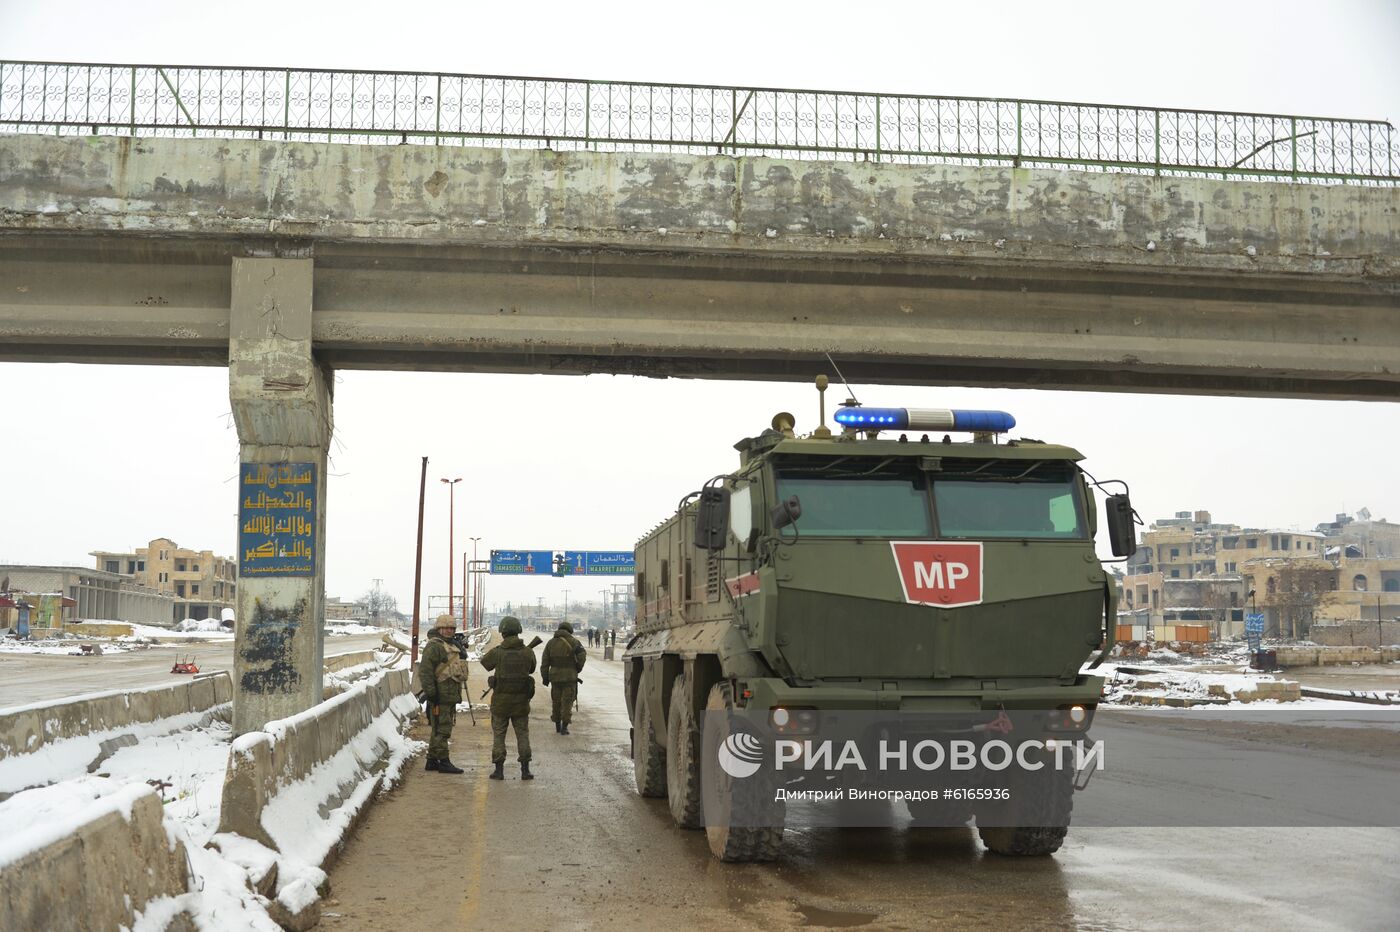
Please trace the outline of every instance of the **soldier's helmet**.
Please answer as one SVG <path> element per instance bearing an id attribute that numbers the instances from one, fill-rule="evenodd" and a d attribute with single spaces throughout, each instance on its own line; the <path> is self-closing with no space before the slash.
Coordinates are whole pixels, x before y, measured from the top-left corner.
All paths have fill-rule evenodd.
<path id="1" fill-rule="evenodd" d="M 437 617 L 435 627 L 440 629 L 443 628 L 456 629 L 456 617 L 450 614 L 442 614 Z"/>
<path id="2" fill-rule="evenodd" d="M 559 630 L 562 630 L 572 634 L 574 630 L 572 624 L 566 621 L 562 621 L 558 626 Z"/>
<path id="3" fill-rule="evenodd" d="M 520 620 L 514 616 L 505 616 L 501 620 L 498 626 L 499 633 L 504 636 L 520 635 L 523 629 Z"/>

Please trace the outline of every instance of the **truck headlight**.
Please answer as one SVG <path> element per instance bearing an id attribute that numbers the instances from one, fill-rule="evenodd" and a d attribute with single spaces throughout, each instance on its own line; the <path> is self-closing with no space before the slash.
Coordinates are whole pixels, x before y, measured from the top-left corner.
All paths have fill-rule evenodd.
<path id="1" fill-rule="evenodd" d="M 786 735 L 799 734 L 812 734 L 817 730 L 818 714 L 816 710 L 811 708 L 775 706 L 770 711 L 770 724 L 775 733 Z"/>

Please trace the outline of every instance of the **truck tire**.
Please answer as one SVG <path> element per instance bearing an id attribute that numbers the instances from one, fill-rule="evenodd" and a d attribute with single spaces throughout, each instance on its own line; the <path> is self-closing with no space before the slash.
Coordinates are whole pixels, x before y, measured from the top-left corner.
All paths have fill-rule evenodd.
<path id="1" fill-rule="evenodd" d="M 674 680 L 671 694 L 667 733 L 666 768 L 666 786 L 670 809 L 676 825 L 681 828 L 696 829 L 703 827 L 702 804 L 700 781 L 700 746 L 702 738 L 697 725 L 692 704 L 689 678 L 683 673 Z"/>
<path id="2" fill-rule="evenodd" d="M 777 859 L 781 848 L 785 807 L 774 800 L 775 788 L 765 779 L 750 779 L 737 783 L 717 766 L 705 768 L 704 773 L 708 779 L 719 781 L 711 790 L 719 809 L 713 820 L 705 820 L 705 830 L 709 846 L 714 857 L 727 862 L 765 862 Z M 719 683 L 710 690 L 706 705 L 706 712 L 723 714 L 735 708 L 731 686 L 727 683 Z M 734 813 L 742 813 L 748 822 L 763 821 L 762 825 L 730 825 Z"/>
<path id="3" fill-rule="evenodd" d="M 644 694 L 639 691 L 635 701 L 632 735 L 632 752 L 637 790 L 642 797 L 661 798 L 666 797 L 666 755 L 664 746 L 658 744 L 653 724 L 653 718 Z"/>
<path id="4" fill-rule="evenodd" d="M 1052 854 L 1060 848 L 1067 834 L 1073 802 L 1073 773 L 1067 770 L 1047 769 L 1038 772 L 1024 773 L 1014 783 L 1012 789 L 1017 820 L 1028 824 L 1013 826 L 978 826 L 979 835 L 984 845 L 993 853 L 1010 856 L 1042 856 Z"/>

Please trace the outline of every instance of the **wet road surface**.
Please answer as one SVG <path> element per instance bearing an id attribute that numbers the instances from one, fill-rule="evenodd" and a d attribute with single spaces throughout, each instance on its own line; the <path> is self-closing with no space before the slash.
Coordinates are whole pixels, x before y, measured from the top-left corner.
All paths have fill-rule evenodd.
<path id="1" fill-rule="evenodd" d="M 196 640 L 189 643 L 169 644 L 96 656 L 2 653 L 0 657 L 0 710 L 9 707 L 88 693 L 166 684 L 178 679 L 170 670 L 177 659 L 193 658 L 203 674 L 233 669 L 233 643 L 232 639 L 220 641 Z M 377 648 L 381 643 L 381 635 L 337 635 L 326 639 L 325 656 Z"/>
<path id="2" fill-rule="evenodd" d="M 412 768 L 402 784 L 374 804 L 332 871 L 322 927 L 333 931 L 479 927 L 549 929 L 927 928 L 1128 930 L 1181 928 L 1292 929 L 1394 929 L 1400 916 L 1400 829 L 1157 829 L 1072 828 L 1064 848 L 1052 858 L 1012 859 L 988 855 L 972 830 L 911 828 L 902 806 L 891 810 L 888 828 L 828 829 L 789 824 L 781 861 L 765 865 L 729 865 L 712 860 L 703 832 L 675 829 L 664 800 L 641 799 L 634 791 L 619 663 L 590 660 L 571 737 L 554 735 L 546 701 L 533 701 L 531 726 L 536 781 L 520 782 L 512 745 L 505 783 L 489 781 L 489 718 L 479 709 L 475 729 L 465 714 L 458 716 L 452 758 L 468 772 L 452 777 Z M 484 674 L 473 669 L 473 696 L 484 689 Z"/>

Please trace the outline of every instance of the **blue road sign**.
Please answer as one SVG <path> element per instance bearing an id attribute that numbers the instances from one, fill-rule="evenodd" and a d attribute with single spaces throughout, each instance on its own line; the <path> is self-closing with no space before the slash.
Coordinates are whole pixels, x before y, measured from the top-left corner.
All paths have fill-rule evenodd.
<path id="1" fill-rule="evenodd" d="M 586 553 L 586 567 L 588 575 L 635 575 L 636 569 L 634 551 L 591 551 Z"/>
<path id="2" fill-rule="evenodd" d="M 564 575 L 582 575 L 605 576 L 636 575 L 635 558 L 633 551 L 564 551 Z"/>
<path id="3" fill-rule="evenodd" d="M 564 551 L 563 575 L 586 575 L 588 552 L 584 551 Z"/>
<path id="4" fill-rule="evenodd" d="M 556 553 L 563 558 L 560 576 L 618 576 L 635 575 L 636 570 L 634 553 L 630 551 L 565 551 Z M 556 551 L 531 551 L 491 550 L 491 573 L 510 575 L 534 575 L 545 576 L 555 574 Z"/>
<path id="5" fill-rule="evenodd" d="M 533 551 L 525 550 L 491 550 L 490 569 L 491 574 L 514 575 L 535 575 L 543 577 L 551 575 L 553 571 L 553 552 L 546 550 Z"/>
<path id="6" fill-rule="evenodd" d="M 1245 630 L 1246 634 L 1262 635 L 1264 628 L 1264 621 L 1265 617 L 1264 613 L 1248 613 L 1245 619 Z"/>

